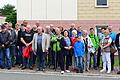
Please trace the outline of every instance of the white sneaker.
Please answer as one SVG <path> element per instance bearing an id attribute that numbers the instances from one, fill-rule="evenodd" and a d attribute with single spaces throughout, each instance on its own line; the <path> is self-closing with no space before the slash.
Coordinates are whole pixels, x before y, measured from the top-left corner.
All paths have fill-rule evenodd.
<path id="1" fill-rule="evenodd" d="M 68 73 L 70 73 L 70 71 L 68 70 L 65 71 Z"/>
<path id="2" fill-rule="evenodd" d="M 64 71 L 61 71 L 61 74 L 64 74 Z"/>
<path id="3" fill-rule="evenodd" d="M 110 74 L 112 72 L 109 70 L 108 69 L 107 74 Z"/>
<path id="4" fill-rule="evenodd" d="M 103 69 L 99 71 L 101 72 L 101 73 L 106 71 L 107 70 Z"/>

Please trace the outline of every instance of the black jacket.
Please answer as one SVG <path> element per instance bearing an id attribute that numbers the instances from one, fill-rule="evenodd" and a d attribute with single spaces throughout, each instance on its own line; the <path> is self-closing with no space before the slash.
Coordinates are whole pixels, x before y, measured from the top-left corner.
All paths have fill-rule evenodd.
<path id="1" fill-rule="evenodd" d="M 0 47 L 1 49 L 3 44 L 5 47 L 3 48 L 7 48 L 10 47 L 10 33 L 6 31 L 7 32 L 3 32 L 5 33 L 0 32 Z"/>
<path id="2" fill-rule="evenodd" d="M 119 43 L 120 44 L 119 42 L 119 38 L 120 34 L 119 32 L 116 36 L 116 38 L 115 43 L 117 48 L 120 47 Z"/>

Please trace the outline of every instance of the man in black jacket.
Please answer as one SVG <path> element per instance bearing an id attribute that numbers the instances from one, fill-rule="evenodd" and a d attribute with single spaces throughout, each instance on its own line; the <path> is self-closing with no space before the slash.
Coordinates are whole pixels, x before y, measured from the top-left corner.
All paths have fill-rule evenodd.
<path id="1" fill-rule="evenodd" d="M 119 27 L 119 32 L 116 37 L 115 43 L 118 50 L 118 54 L 119 64 L 119 70 L 120 70 L 120 29 Z M 119 72 L 118 70 L 117 74 L 120 74 L 120 71 Z"/>
<path id="2" fill-rule="evenodd" d="M 11 65 L 10 56 L 10 52 L 9 48 L 10 42 L 10 34 L 6 29 L 5 25 L 2 25 L 1 28 L 2 31 L 0 33 L 0 63 L 1 69 L 8 68 L 6 69 L 11 69 Z"/>

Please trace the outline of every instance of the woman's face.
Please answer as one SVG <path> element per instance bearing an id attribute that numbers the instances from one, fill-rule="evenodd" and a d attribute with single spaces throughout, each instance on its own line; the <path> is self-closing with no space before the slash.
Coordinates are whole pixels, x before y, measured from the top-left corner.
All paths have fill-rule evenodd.
<path id="1" fill-rule="evenodd" d="M 66 30 L 64 33 L 65 38 L 66 37 L 68 36 L 68 32 Z"/>

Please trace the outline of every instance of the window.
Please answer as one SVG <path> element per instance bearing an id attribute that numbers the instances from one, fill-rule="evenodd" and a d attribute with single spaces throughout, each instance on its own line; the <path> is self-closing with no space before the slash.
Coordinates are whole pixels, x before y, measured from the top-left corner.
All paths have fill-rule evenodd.
<path id="1" fill-rule="evenodd" d="M 95 0 L 95 7 L 108 7 L 108 0 Z"/>

